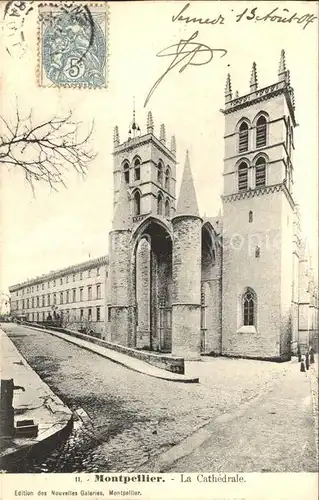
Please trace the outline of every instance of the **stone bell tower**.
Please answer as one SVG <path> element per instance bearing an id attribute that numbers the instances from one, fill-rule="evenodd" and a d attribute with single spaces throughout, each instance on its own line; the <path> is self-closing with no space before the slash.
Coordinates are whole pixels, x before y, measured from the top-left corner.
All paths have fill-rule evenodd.
<path id="1" fill-rule="evenodd" d="M 293 132 L 296 125 L 294 95 L 290 82 L 290 74 L 286 67 L 285 52 L 282 50 L 277 78 L 272 84 L 259 88 L 257 66 L 253 63 L 248 92 L 241 96 L 237 92 L 233 95 L 230 75 L 228 74 L 225 91 L 225 155 L 224 160 L 223 227 L 222 324 L 222 354 L 284 360 L 289 358 L 293 316 L 292 311 L 292 292 L 294 276 L 293 265 L 293 231 L 295 208 L 293 193 L 294 170 L 292 157 L 294 148 Z"/>
<path id="2" fill-rule="evenodd" d="M 176 138 L 172 136 L 169 147 L 167 143 L 165 125 L 161 124 L 159 137 L 155 136 L 152 113 L 148 111 L 146 132 L 144 134 L 136 121 L 134 111 L 127 139 L 121 143 L 118 127 L 114 129 L 113 142 L 114 146 L 113 153 L 114 162 L 113 169 L 114 196 L 113 200 L 114 214 L 112 230 L 109 237 L 109 270 L 108 305 L 108 322 L 107 329 L 110 341 L 132 347 L 143 347 L 154 348 L 160 345 L 158 330 L 159 320 L 158 305 L 156 301 L 164 288 L 164 265 L 161 261 L 161 253 L 166 240 L 165 236 L 159 234 L 159 229 L 168 228 L 171 219 L 175 214 L 176 168 Z M 163 238 L 163 245 L 159 243 L 160 236 Z M 148 248 L 146 241 L 151 244 Z M 156 226 L 156 221 L 161 224 Z M 139 246 L 142 241 L 144 246 Z"/>

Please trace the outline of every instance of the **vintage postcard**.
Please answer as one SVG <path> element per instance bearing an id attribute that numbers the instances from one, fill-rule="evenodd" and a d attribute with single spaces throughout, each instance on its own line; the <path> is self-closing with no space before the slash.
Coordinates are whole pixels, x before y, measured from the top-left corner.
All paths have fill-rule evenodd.
<path id="1" fill-rule="evenodd" d="M 0 327 L 1 338 L 0 495 L 1 500 L 66 498 L 172 500 L 201 499 L 312 500 L 318 497 L 318 62 L 318 2 L 299 1 L 128 1 L 0 1 L 1 36 L 0 153 L 1 194 Z"/>

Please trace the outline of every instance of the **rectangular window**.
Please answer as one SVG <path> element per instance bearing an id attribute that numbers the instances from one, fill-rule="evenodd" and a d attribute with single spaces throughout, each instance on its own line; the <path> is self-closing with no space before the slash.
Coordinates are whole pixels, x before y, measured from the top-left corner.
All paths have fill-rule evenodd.
<path id="1" fill-rule="evenodd" d="M 80 280 L 84 279 L 83 278 L 83 273 L 81 271 L 80 276 Z"/>
<path id="2" fill-rule="evenodd" d="M 88 300 L 92 300 L 92 288 L 90 285 L 88 288 Z"/>
<path id="3" fill-rule="evenodd" d="M 99 321 L 100 321 L 101 315 L 101 309 L 102 308 L 98 307 L 96 309 L 96 320 Z"/>
<path id="4" fill-rule="evenodd" d="M 63 304 L 63 292 L 60 292 L 60 304 Z"/>
<path id="5" fill-rule="evenodd" d="M 101 297 L 101 287 L 102 286 L 98 285 L 96 287 L 96 293 L 97 299 L 100 299 Z"/>
<path id="6" fill-rule="evenodd" d="M 50 294 L 48 294 L 47 297 L 47 305 L 50 306 L 51 305 L 50 302 Z"/>
<path id="7" fill-rule="evenodd" d="M 111 320 L 111 307 L 108 307 L 107 310 L 108 318 L 108 322 L 112 321 Z"/>
<path id="8" fill-rule="evenodd" d="M 80 301 L 83 301 L 83 288 L 80 288 Z"/>
<path id="9" fill-rule="evenodd" d="M 73 302 L 76 302 L 76 289 L 73 289 Z"/>
<path id="10" fill-rule="evenodd" d="M 88 270 L 88 278 L 92 277 L 91 276 L 91 270 Z"/>
<path id="11" fill-rule="evenodd" d="M 73 281 L 74 283 L 76 279 L 76 275 L 74 274 L 73 274 Z"/>
<path id="12" fill-rule="evenodd" d="M 56 284 L 56 280 L 53 280 L 53 285 L 55 288 Z"/>
<path id="13" fill-rule="evenodd" d="M 42 307 L 45 307 L 45 296 L 42 296 Z"/>
<path id="14" fill-rule="evenodd" d="M 42 291 L 44 288 L 44 283 L 42 283 Z"/>
<path id="15" fill-rule="evenodd" d="M 34 298 L 32 298 L 32 308 L 34 308 Z"/>
<path id="16" fill-rule="evenodd" d="M 37 307 L 39 307 L 40 306 L 39 295 L 37 298 Z"/>
<path id="17" fill-rule="evenodd" d="M 38 292 L 39 289 L 39 285 L 37 285 L 36 289 Z"/>
<path id="18" fill-rule="evenodd" d="M 69 290 L 67 290 L 66 293 L 66 303 L 69 303 Z"/>
<path id="19" fill-rule="evenodd" d="M 29 309 L 29 299 L 27 299 L 27 309 Z"/>
<path id="20" fill-rule="evenodd" d="M 48 288 L 50 288 L 50 281 L 48 281 Z"/>
<path id="21" fill-rule="evenodd" d="M 82 309 L 80 309 L 80 315 L 81 321 L 83 318 L 84 314 L 84 310 Z"/>
<path id="22" fill-rule="evenodd" d="M 91 320 L 92 320 L 92 308 L 89 308 L 88 311 L 88 319 Z"/>
<path id="23" fill-rule="evenodd" d="M 62 286 L 63 282 L 63 278 L 60 278 L 60 283 Z"/>
<path id="24" fill-rule="evenodd" d="M 53 296 L 53 304 L 56 305 L 57 301 L 56 293 L 54 293 Z"/>
<path id="25" fill-rule="evenodd" d="M 96 273 L 98 277 L 100 274 L 100 268 L 97 268 L 97 269 Z"/>

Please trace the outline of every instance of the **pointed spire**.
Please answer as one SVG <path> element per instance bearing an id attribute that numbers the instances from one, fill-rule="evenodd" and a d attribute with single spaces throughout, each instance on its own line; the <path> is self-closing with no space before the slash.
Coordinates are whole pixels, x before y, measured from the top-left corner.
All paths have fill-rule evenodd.
<path id="1" fill-rule="evenodd" d="M 140 128 L 136 122 L 135 109 L 135 97 L 133 97 L 133 119 L 129 129 L 129 134 L 128 132 L 129 137 L 128 138 L 129 140 L 138 136 L 140 136 Z"/>
<path id="2" fill-rule="evenodd" d="M 235 96 L 233 97 L 238 98 L 239 98 L 239 93 L 237 89 L 235 92 Z"/>
<path id="3" fill-rule="evenodd" d="M 279 67 L 278 73 L 279 81 L 281 81 L 285 80 L 286 74 L 286 64 L 285 53 L 284 49 L 282 49 L 280 58 Z"/>
<path id="4" fill-rule="evenodd" d="M 147 133 L 149 133 L 153 134 L 154 130 L 154 125 L 152 113 L 153 112 L 149 111 L 147 117 Z"/>
<path id="5" fill-rule="evenodd" d="M 257 63 L 253 62 L 251 75 L 250 82 L 250 91 L 253 92 L 257 90 L 258 86 L 257 69 L 256 64 Z"/>
<path id="6" fill-rule="evenodd" d="M 127 189 L 125 184 L 124 175 L 121 175 L 121 181 L 118 195 L 118 199 L 115 206 L 114 217 L 112 226 L 113 230 L 123 230 L 129 228 L 130 215 L 130 202 L 129 204 Z"/>
<path id="7" fill-rule="evenodd" d="M 189 154 L 187 150 L 184 169 L 176 211 L 176 216 L 181 215 L 190 215 L 199 217 L 199 213 L 196 194 L 192 176 L 189 158 Z"/>
<path id="8" fill-rule="evenodd" d="M 164 143 L 165 145 L 166 143 L 166 134 L 165 125 L 163 124 L 161 124 L 160 129 L 160 141 Z"/>
<path id="9" fill-rule="evenodd" d="M 232 98 L 231 78 L 230 73 L 229 72 L 227 75 L 225 90 L 225 103 L 228 103 Z"/>
<path id="10" fill-rule="evenodd" d="M 118 146 L 120 144 L 119 131 L 118 125 L 114 127 L 113 140 L 114 146 Z"/>
<path id="11" fill-rule="evenodd" d="M 173 154 L 176 155 L 176 139 L 174 134 L 171 138 L 171 140 L 170 149 Z"/>

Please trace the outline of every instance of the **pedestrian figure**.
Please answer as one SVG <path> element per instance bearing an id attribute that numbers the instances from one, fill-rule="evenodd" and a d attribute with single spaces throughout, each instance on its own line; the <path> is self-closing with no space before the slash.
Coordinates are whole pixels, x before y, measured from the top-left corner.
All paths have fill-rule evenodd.
<path id="1" fill-rule="evenodd" d="M 309 370 L 309 353 L 307 352 L 305 356 L 305 361 L 306 369 Z"/>
<path id="2" fill-rule="evenodd" d="M 302 357 L 300 367 L 300 372 L 306 372 L 304 360 Z"/>
<path id="3" fill-rule="evenodd" d="M 315 363 L 314 354 L 314 350 L 312 346 L 310 346 L 309 352 L 310 364 L 311 364 Z"/>

